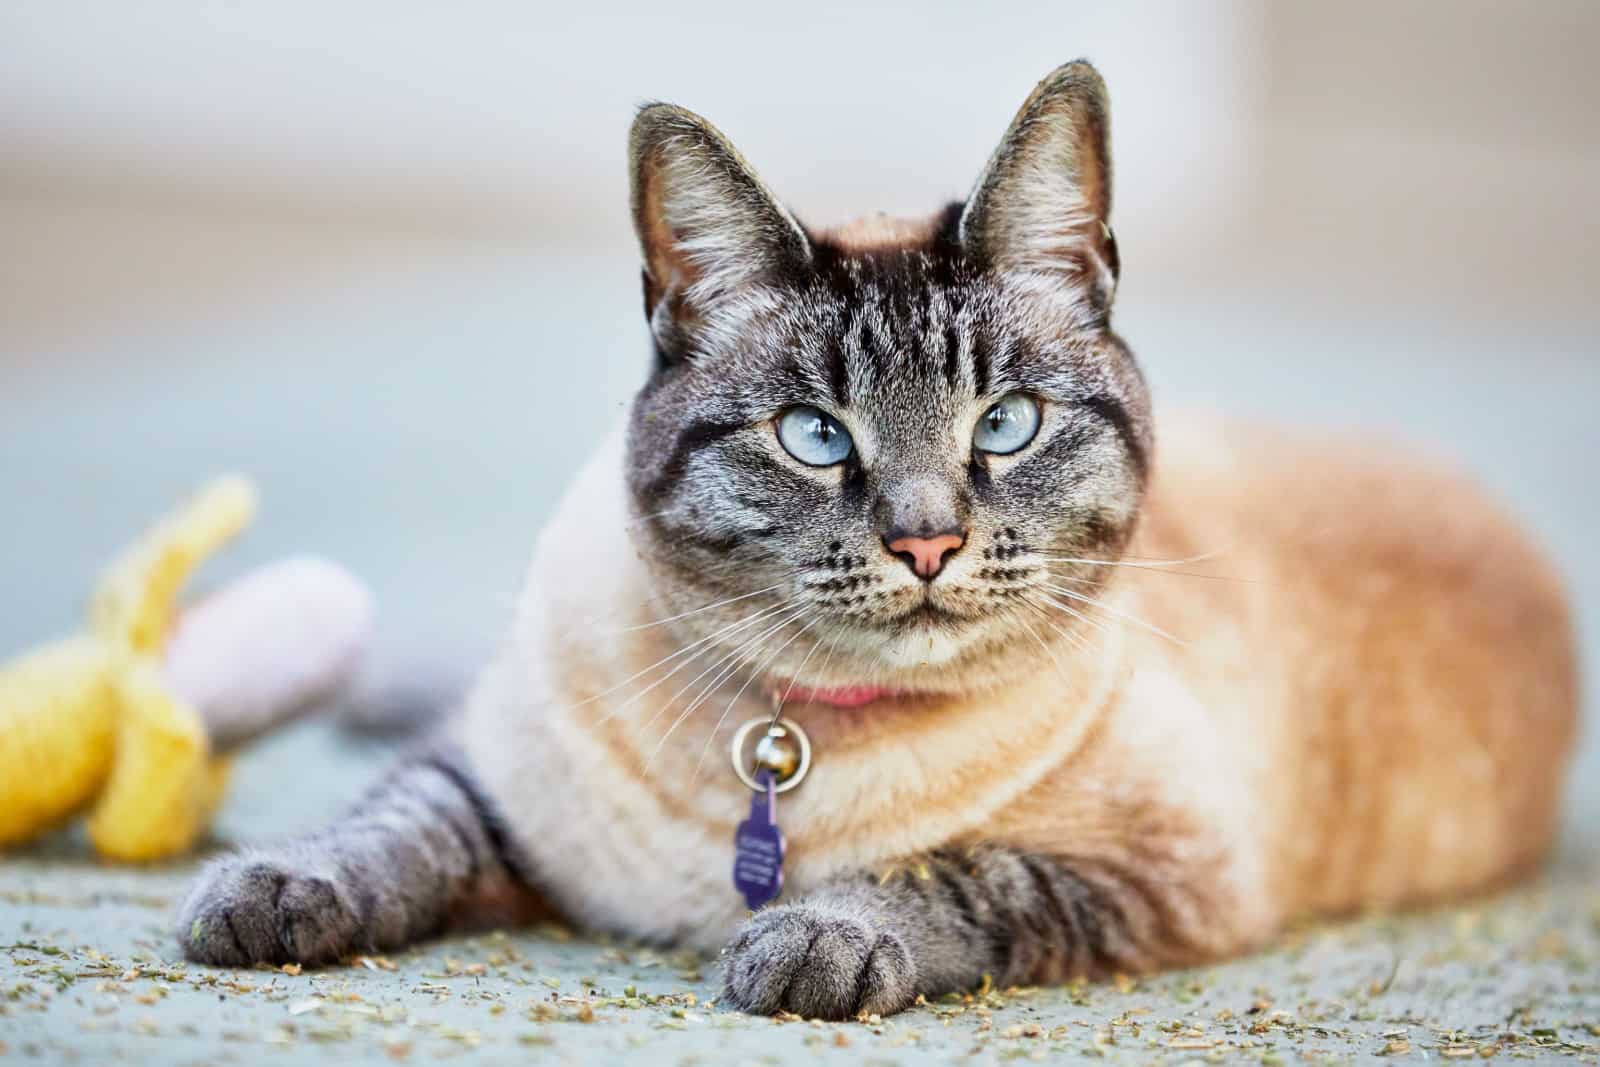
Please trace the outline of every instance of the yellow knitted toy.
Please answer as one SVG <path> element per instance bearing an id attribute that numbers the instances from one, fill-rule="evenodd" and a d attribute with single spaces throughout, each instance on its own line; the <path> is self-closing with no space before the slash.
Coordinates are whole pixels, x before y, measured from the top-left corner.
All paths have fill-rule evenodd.
<path id="1" fill-rule="evenodd" d="M 88 632 L 38 649 L 0 666 L 0 849 L 30 839 L 87 807 L 91 842 L 106 857 L 139 862 L 168 856 L 190 848 L 222 798 L 230 757 L 218 754 L 338 689 L 355 666 L 370 622 L 371 605 L 365 589 L 343 572 L 319 561 L 291 561 L 233 583 L 184 614 L 185 654 L 178 656 L 179 591 L 192 571 L 245 528 L 256 510 L 256 491 L 248 481 L 234 477 L 218 479 L 148 532 L 108 567 L 92 597 Z"/>

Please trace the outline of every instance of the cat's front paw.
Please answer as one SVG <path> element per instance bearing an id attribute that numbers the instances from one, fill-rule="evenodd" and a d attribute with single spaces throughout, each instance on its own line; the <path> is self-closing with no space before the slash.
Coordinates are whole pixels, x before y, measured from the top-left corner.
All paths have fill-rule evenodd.
<path id="1" fill-rule="evenodd" d="M 361 924 L 353 896 L 332 867 L 313 869 L 265 856 L 236 856 L 211 864 L 202 874 L 179 913 L 178 937 L 186 957 L 198 962 L 242 967 L 258 963 L 321 963 L 334 961 L 358 948 Z"/>
<path id="2" fill-rule="evenodd" d="M 724 1004 L 751 1013 L 770 1014 L 782 1009 L 809 1018 L 846 1019 L 863 1012 L 885 1014 L 905 1009 L 915 998 L 916 969 L 902 938 L 846 913 L 801 902 L 767 909 L 750 918 L 724 952 Z"/>

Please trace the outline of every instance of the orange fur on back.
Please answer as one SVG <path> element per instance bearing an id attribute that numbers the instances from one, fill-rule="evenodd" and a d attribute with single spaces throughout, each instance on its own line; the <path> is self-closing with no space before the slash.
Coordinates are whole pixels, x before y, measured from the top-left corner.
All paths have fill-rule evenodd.
<path id="1" fill-rule="evenodd" d="M 880 213 L 862 217 L 822 232 L 818 238 L 851 253 L 858 253 L 920 245 L 931 237 L 937 225 L 937 218 L 906 219 Z"/>
<path id="2" fill-rule="evenodd" d="M 1169 431 L 1135 552 L 1168 559 L 1215 551 L 1201 570 L 1244 580 L 1217 581 L 1129 571 L 1130 604 L 1190 643 L 1165 651 L 1241 752 L 1266 742 L 1256 786 L 1272 893 L 1289 914 L 1413 902 L 1487 887 L 1530 868 L 1551 841 L 1577 714 L 1576 660 L 1569 615 L 1560 582 L 1510 519 L 1461 478 L 1400 457 L 1399 447 L 1303 442 L 1278 433 L 1202 425 Z"/>

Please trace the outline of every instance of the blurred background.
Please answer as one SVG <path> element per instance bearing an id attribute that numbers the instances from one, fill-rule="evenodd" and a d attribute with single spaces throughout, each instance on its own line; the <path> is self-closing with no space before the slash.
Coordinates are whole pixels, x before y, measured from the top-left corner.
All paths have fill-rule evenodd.
<path id="1" fill-rule="evenodd" d="M 963 194 L 1034 81 L 1063 60 L 1086 55 L 1103 69 L 1115 102 L 1116 222 L 1124 266 L 1116 323 L 1143 358 L 1161 402 L 1398 438 L 1466 465 L 1532 524 L 1571 579 L 1590 662 L 1600 633 L 1600 499 L 1595 492 L 1600 186 L 1600 3 L 1097 4 L 1056 1 L 978 6 L 906 1 L 841 5 L 488 3 L 7 0 L 0 16 L 0 657 L 77 624 L 84 590 L 107 557 L 205 475 L 237 468 L 263 483 L 264 516 L 216 574 L 296 549 L 330 554 L 369 578 L 381 596 L 384 641 L 403 649 L 431 641 L 476 657 L 504 623 L 530 543 L 571 472 L 618 416 L 648 367 L 627 209 L 623 138 L 634 106 L 660 97 L 700 110 L 723 128 L 804 219 L 823 224 L 866 212 L 922 213 Z M 1577 776 L 1573 825 L 1600 821 L 1600 789 Z M 1583 765 L 1595 781 L 1600 745 L 1588 734 Z"/>

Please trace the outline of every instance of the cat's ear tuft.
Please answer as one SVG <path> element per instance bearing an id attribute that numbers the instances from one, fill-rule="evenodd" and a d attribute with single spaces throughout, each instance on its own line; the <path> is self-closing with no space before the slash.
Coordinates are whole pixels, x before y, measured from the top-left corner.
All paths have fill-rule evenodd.
<path id="1" fill-rule="evenodd" d="M 809 240 L 800 225 L 777 201 L 729 141 L 707 121 L 689 111 L 666 104 L 651 104 L 641 109 L 632 126 L 629 143 L 632 214 L 643 257 L 646 312 L 659 342 L 668 343 L 667 333 L 680 338 L 752 284 L 777 283 L 806 266 L 812 256 Z"/>
<path id="2" fill-rule="evenodd" d="M 971 254 L 989 269 L 1058 278 L 1101 315 L 1108 312 L 1120 265 L 1109 222 L 1111 203 L 1111 165 L 1109 155 L 1109 103 L 1103 79 L 1089 62 L 1080 60 L 1062 66 L 1046 77 L 1026 100 L 981 175 L 963 211 L 959 227 L 961 241 Z"/>

